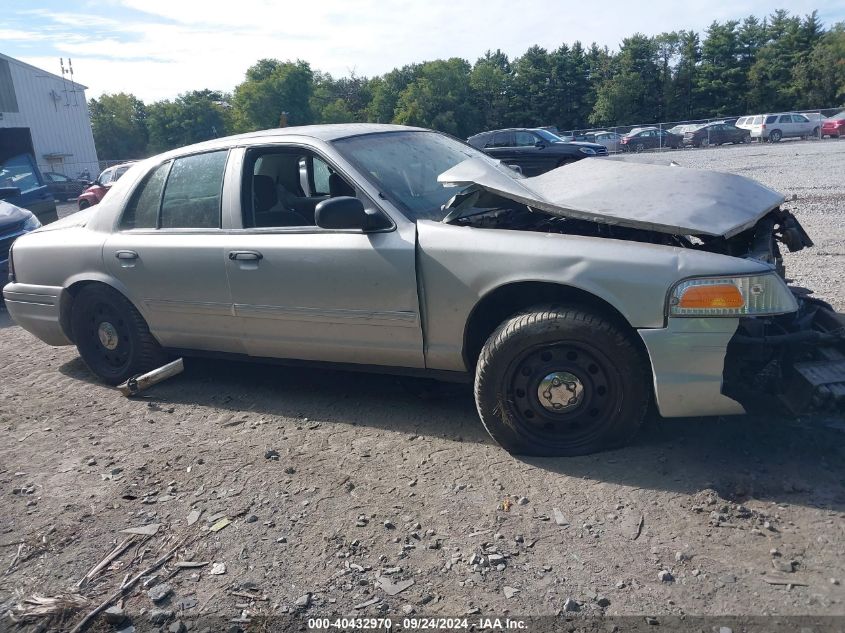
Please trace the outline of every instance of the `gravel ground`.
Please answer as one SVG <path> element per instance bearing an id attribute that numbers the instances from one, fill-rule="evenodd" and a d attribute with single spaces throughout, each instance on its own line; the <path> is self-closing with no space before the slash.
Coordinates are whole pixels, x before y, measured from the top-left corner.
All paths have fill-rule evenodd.
<path id="1" fill-rule="evenodd" d="M 177 559 L 211 564 L 183 569 L 170 562 L 155 574 L 173 590 L 156 604 L 140 584 L 126 593 L 125 608 L 138 630 L 146 630 L 155 608 L 174 613 L 166 618 L 212 616 L 220 623 L 269 615 L 323 616 L 333 614 L 400 618 L 408 613 L 438 616 L 550 615 L 557 630 L 565 617 L 630 615 L 655 617 L 669 631 L 670 616 L 712 616 L 698 631 L 745 616 L 839 616 L 827 623 L 838 631 L 845 621 L 845 473 L 842 419 L 789 420 L 753 417 L 652 420 L 630 448 L 574 459 L 517 459 L 494 446 L 479 423 L 467 388 L 426 400 L 418 396 L 424 384 L 380 376 L 209 361 L 188 361 L 186 372 L 133 401 L 94 381 L 72 348 L 49 348 L 15 326 L 0 311 L 0 425 L 7 440 L 0 445 L 0 613 L 24 596 L 79 593 L 89 609 L 187 537 Z M 822 141 L 673 152 L 678 163 L 749 175 L 796 198 L 790 205 L 818 246 L 788 257 L 791 275 L 844 309 L 845 142 Z M 127 536 L 119 530 L 151 523 L 161 525 L 153 537 L 136 536 L 128 548 L 78 591 L 77 582 Z M 81 612 L 67 615 L 68 624 L 80 620 Z"/>

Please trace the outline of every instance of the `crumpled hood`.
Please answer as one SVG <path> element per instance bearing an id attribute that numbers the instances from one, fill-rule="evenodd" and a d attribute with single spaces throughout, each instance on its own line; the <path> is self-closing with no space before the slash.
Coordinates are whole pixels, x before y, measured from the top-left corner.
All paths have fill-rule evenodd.
<path id="1" fill-rule="evenodd" d="M 0 201 L 0 231 L 7 227 L 15 225 L 27 219 L 33 215 L 29 211 L 3 201 Z"/>
<path id="2" fill-rule="evenodd" d="M 732 174 L 673 166 L 631 163 L 595 158 L 572 163 L 532 178 L 514 178 L 481 159 L 469 159 L 444 172 L 437 178 L 440 183 L 468 186 L 474 185 L 500 196 L 558 216 L 674 234 L 730 237 L 755 225 L 760 218 L 784 202 L 784 196 L 750 179 Z"/>

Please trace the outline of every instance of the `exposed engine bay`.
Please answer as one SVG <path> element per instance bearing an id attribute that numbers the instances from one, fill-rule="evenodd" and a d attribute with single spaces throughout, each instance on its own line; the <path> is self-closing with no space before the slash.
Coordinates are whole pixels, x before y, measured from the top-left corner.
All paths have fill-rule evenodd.
<path id="1" fill-rule="evenodd" d="M 839 314 L 827 303 L 812 296 L 812 290 L 789 285 L 799 307 L 798 312 L 770 317 L 740 317 L 736 333 L 728 346 L 723 375 L 723 393 L 739 402 L 749 411 L 782 410 L 784 406 L 795 415 L 812 411 L 845 411 L 845 315 Z M 741 258 L 752 258 L 772 265 L 787 282 L 781 248 L 793 253 L 814 245 L 793 214 L 779 207 L 767 213 L 752 227 L 728 237 L 707 235 L 683 235 L 611 224 L 605 220 L 593 221 L 556 215 L 485 191 L 473 190 L 456 195 L 449 206 L 450 212 L 443 221 L 473 227 L 586 236 L 640 242 L 705 251 Z"/>
<path id="2" fill-rule="evenodd" d="M 784 245 L 792 253 L 814 244 L 790 211 L 777 208 L 771 211 L 752 227 L 730 237 L 702 235 L 682 235 L 617 225 L 604 221 L 593 221 L 556 215 L 480 190 L 455 196 L 450 205 L 451 212 L 443 220 L 457 225 L 510 230 L 519 230 L 605 238 L 648 243 L 706 251 L 735 257 L 752 258 L 774 265 L 781 277 L 785 276 L 780 245 Z"/>

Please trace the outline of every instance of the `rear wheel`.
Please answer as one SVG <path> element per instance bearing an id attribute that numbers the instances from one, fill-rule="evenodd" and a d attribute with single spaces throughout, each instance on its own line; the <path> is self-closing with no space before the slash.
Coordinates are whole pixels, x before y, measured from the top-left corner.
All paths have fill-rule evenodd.
<path id="1" fill-rule="evenodd" d="M 638 153 L 640 153 L 644 151 L 644 146 L 642 143 L 638 143 L 634 145 L 634 151 Z"/>
<path id="2" fill-rule="evenodd" d="M 770 142 L 775 143 L 780 142 L 783 137 L 782 134 L 783 133 L 779 130 L 772 130 L 769 135 L 769 138 Z"/>
<path id="3" fill-rule="evenodd" d="M 168 360 L 157 341 L 153 338 L 143 317 L 125 297 L 111 288 L 100 285 L 91 285 L 82 289 L 74 300 L 71 318 L 72 331 L 80 356 L 91 371 L 105 383 L 115 385 L 123 382 L 133 376 L 154 369 Z"/>
<path id="4" fill-rule="evenodd" d="M 575 308 L 538 307 L 505 321 L 490 337 L 481 351 L 476 371 L 475 398 L 480 417 L 491 436 L 509 452 L 528 455 L 567 456 L 585 454 L 622 445 L 631 439 L 640 427 L 650 400 L 650 372 L 640 353 L 626 333 L 612 321 L 594 312 Z"/>
<path id="5" fill-rule="evenodd" d="M 820 137 L 820 129 L 819 127 L 815 127 L 811 133 L 811 137 L 815 139 L 819 139 Z"/>
<path id="6" fill-rule="evenodd" d="M 699 147 L 702 148 L 707 148 L 709 145 L 709 139 L 705 137 L 699 141 Z"/>

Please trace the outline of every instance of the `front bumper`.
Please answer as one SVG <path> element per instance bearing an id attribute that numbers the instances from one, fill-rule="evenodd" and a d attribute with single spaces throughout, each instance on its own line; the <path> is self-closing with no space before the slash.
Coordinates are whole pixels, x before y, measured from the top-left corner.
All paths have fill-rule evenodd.
<path id="1" fill-rule="evenodd" d="M 728 345 L 737 328 L 740 319 L 718 318 L 670 318 L 666 328 L 638 330 L 647 350 L 652 368 L 656 401 L 660 414 L 665 417 L 682 417 L 743 414 L 746 410 L 740 403 L 722 393 L 723 373 Z"/>
<path id="2" fill-rule="evenodd" d="M 66 335 L 61 325 L 61 304 L 66 292 L 62 287 L 45 286 L 14 283 L 10 283 L 3 288 L 3 296 L 9 314 L 16 323 L 43 341 L 53 346 L 69 345 L 73 344 Z"/>

